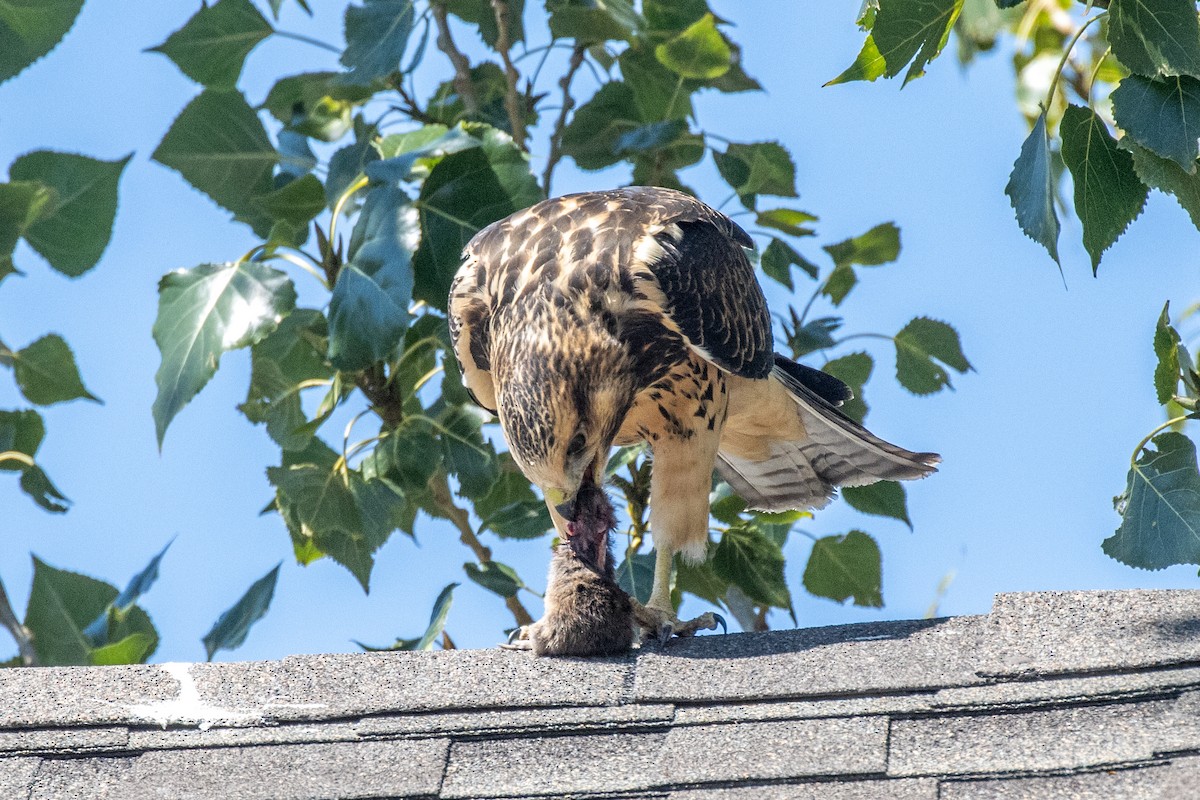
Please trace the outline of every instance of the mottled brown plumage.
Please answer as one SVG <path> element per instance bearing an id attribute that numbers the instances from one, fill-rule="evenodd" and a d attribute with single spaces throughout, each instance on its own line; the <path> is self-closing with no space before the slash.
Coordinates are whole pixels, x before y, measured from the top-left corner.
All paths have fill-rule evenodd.
<path id="1" fill-rule="evenodd" d="M 662 188 L 631 187 L 550 199 L 487 227 L 470 240 L 450 293 L 450 331 L 468 389 L 480 405 L 497 412 L 513 457 L 529 479 L 542 488 L 561 536 L 569 539 L 579 489 L 597 483 L 612 445 L 646 441 L 654 453 L 650 521 L 657 551 L 654 587 L 648 606 L 668 627 L 677 625 L 669 598 L 673 554 L 702 560 L 708 541 L 708 496 L 714 467 L 754 508 L 772 510 L 817 507 L 829 502 L 837 485 L 859 485 L 883 479 L 914 479 L 934 471 L 937 455 L 910 452 L 877 438 L 835 409 L 850 393 L 837 379 L 774 354 L 770 313 L 745 251 L 753 242 L 733 221 L 686 194 Z"/>

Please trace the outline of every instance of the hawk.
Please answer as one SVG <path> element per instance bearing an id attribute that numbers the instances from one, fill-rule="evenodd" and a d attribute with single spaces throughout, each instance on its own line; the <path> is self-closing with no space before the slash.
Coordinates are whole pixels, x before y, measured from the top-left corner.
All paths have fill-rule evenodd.
<path id="1" fill-rule="evenodd" d="M 543 493 L 560 537 L 569 541 L 574 526 L 597 524 L 576 500 L 602 480 L 611 446 L 647 442 L 653 455 L 649 526 L 656 548 L 653 590 L 644 610 L 664 637 L 714 626 L 711 613 L 686 624 L 677 619 L 669 593 L 674 555 L 696 563 L 707 557 L 710 484 L 714 470 L 754 509 L 772 511 L 822 507 L 834 496 L 835 487 L 923 477 L 936 471 L 937 454 L 911 452 L 880 439 L 836 409 L 852 395 L 848 387 L 831 376 L 778 355 L 773 350 L 772 318 L 746 252 L 754 241 L 729 218 L 687 194 L 668 189 L 636 186 L 549 199 L 481 229 L 468 243 L 448 299 L 450 333 L 466 386 L 476 402 L 497 415 L 514 461 Z"/>

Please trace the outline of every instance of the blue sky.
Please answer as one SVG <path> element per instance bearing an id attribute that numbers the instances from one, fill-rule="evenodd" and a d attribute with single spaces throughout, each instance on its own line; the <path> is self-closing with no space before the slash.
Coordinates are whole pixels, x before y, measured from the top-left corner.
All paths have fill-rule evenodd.
<path id="1" fill-rule="evenodd" d="M 1106 558 L 1099 545 L 1119 524 L 1111 499 L 1123 489 L 1131 448 L 1162 419 L 1151 388 L 1153 325 L 1166 299 L 1180 310 L 1195 300 L 1200 237 L 1174 201 L 1157 193 L 1093 278 L 1075 218 L 1065 218 L 1061 243 L 1065 277 L 1017 228 L 1003 188 L 1026 131 L 1014 104 L 1010 60 L 998 52 L 963 74 L 948 52 L 922 80 L 820 88 L 852 61 L 862 43 L 849 4 L 835 12 L 781 1 L 746 6 L 722 0 L 713 9 L 738 25 L 731 35 L 745 48 L 745 68 L 767 88 L 767 94 L 704 95 L 698 105 L 700 125 L 733 141 L 779 140 L 794 154 L 802 207 L 821 216 L 817 239 L 800 247 L 812 260 L 824 257 L 819 248 L 893 219 L 903 230 L 900 262 L 863 272 L 861 285 L 842 308 L 849 331 L 897 332 L 912 316 L 926 315 L 955 324 L 977 373 L 954 377 L 955 391 L 917 399 L 894 384 L 890 346 L 877 349 L 877 376 L 867 388 L 874 431 L 912 449 L 936 450 L 945 457 L 941 473 L 908 488 L 915 531 L 835 505 L 804 526 L 818 536 L 862 527 L 877 537 L 884 552 L 884 610 L 856 609 L 806 595 L 798 584 L 809 541 L 796 535 L 789 544 L 790 581 L 801 626 L 924 615 L 945 575 L 955 575 L 939 607 L 943 614 L 985 613 L 997 591 L 1196 587 L 1194 567 L 1139 572 Z M 255 243 L 246 229 L 149 156 L 176 114 L 200 90 L 161 55 L 142 53 L 182 24 L 199 4 L 142 0 L 116 7 L 91 0 L 58 50 L 0 89 L 0 166 L 29 150 L 47 148 L 112 159 L 136 152 L 125 174 L 113 240 L 99 267 L 75 282 L 56 274 L 22 244 L 16 262 L 28 275 L 0 285 L 0 336 L 18 348 L 49 332 L 61 333 L 75 350 L 87 387 L 106 402 L 59 405 L 45 411 L 49 433 L 39 458 L 75 507 L 63 517 L 45 514 L 18 492 L 15 479 L 0 479 L 0 574 L 20 612 L 29 591 L 31 550 L 49 563 L 122 584 L 174 535 L 160 581 L 143 601 L 163 636 L 155 660 L 202 660 L 201 635 L 253 580 L 284 559 L 274 605 L 241 649 L 221 658 L 275 658 L 291 653 L 354 650 L 351 639 L 380 644 L 421 633 L 434 597 L 450 581 L 462 581 L 447 627 L 460 646 L 490 646 L 510 621 L 499 598 L 466 581 L 460 566 L 470 555 L 447 526 L 425 520 L 416 543 L 397 533 L 379 553 L 370 597 L 335 563 L 296 566 L 281 519 L 257 514 L 272 495 L 263 470 L 278 461 L 278 449 L 233 408 L 245 397 L 249 354 L 228 354 L 212 384 L 174 421 L 159 454 L 150 412 L 159 357 L 151 337 L 158 277 L 171 269 L 236 258 Z M 240 88 L 257 104 L 277 76 L 332 66 L 335 55 L 279 38 L 252 53 Z M 543 587 L 548 539 L 534 543 L 487 542 L 535 588 Z M 287 3 L 279 26 L 340 44 L 339 2 L 310 20 Z M 627 172 L 580 173 L 567 161 L 556 176 L 556 194 L 626 183 Z M 684 175 L 705 200 L 718 204 L 727 194 L 708 162 Z M 425 95 L 449 73 L 442 54 L 430 48 L 417 84 Z M 0 408 L 25 407 L 10 380 L 1 379 Z M 302 302 L 320 302 L 312 281 L 297 273 Z M 788 298 L 771 289 L 772 308 L 783 310 Z M 773 625 L 792 624 L 776 612 Z"/>

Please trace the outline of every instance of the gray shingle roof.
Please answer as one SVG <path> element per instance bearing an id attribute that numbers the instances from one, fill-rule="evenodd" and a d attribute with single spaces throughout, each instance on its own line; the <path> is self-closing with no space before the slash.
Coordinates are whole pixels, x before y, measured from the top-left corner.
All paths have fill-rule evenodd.
<path id="1" fill-rule="evenodd" d="M 895 800 L 1188 798 L 1200 793 L 1200 591 L 1017 594 L 999 596 L 988 616 L 705 637 L 609 659 L 544 659 L 500 650 L 290 657 L 276 662 L 4 670 L 0 678 L 0 798 L 183 798 L 497 798 L 574 797 L 748 800 Z"/>

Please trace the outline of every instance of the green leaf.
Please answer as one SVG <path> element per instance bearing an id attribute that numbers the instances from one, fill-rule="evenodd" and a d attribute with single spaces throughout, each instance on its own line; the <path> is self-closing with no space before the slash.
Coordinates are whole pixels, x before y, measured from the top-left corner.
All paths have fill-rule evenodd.
<path id="1" fill-rule="evenodd" d="M 253 198 L 273 191 L 272 171 L 281 158 L 271 143 L 258 117 L 241 94 L 235 91 L 207 89 L 188 104 L 176 119 L 152 155 L 153 159 L 178 172 L 194 187 L 234 214 L 238 220 L 250 224 L 256 234 L 265 237 L 269 233 L 271 221 L 253 202 Z"/>
<path id="2" fill-rule="evenodd" d="M 795 290 L 790 271 L 791 266 L 796 266 L 800 268 L 814 280 L 818 274 L 818 267 L 810 262 L 792 247 L 778 238 L 772 237 L 766 248 L 763 250 L 760 262 L 764 273 L 789 289 Z"/>
<path id="3" fill-rule="evenodd" d="M 715 17 L 709 12 L 672 39 L 655 47 L 655 57 L 667 68 L 685 78 L 710 79 L 719 77 L 729 71 L 732 61 L 732 50 L 716 27 Z"/>
<path id="4" fill-rule="evenodd" d="M 448 472 L 458 478 L 461 495 L 470 499 L 477 500 L 490 494 L 500 475 L 499 463 L 493 445 L 482 437 L 480 416 L 472 407 L 449 407 L 439 420 L 442 427 L 441 436 L 444 463 Z"/>
<path id="5" fill-rule="evenodd" d="M 421 637 L 410 639 L 397 639 L 394 644 L 386 648 L 372 647 L 358 643 L 364 650 L 376 652 L 385 651 L 426 651 L 431 650 L 437 637 L 442 634 L 453 599 L 453 591 L 461 584 L 451 583 L 442 590 L 435 602 L 427 629 Z"/>
<path id="6" fill-rule="evenodd" d="M 860 52 L 853 63 L 845 70 L 836 77 L 826 82 L 823 86 L 830 86 L 860 80 L 873 81 L 885 74 L 888 66 L 878 48 L 872 35 L 868 35 Z"/>
<path id="7" fill-rule="evenodd" d="M 136 575 L 129 582 L 116 598 L 84 629 L 84 633 L 90 641 L 97 644 L 115 641 L 112 631 L 117 629 L 125 620 L 141 595 L 145 594 L 158 579 L 159 566 L 163 557 L 172 542 L 168 542 L 166 546 Z M 112 663 L 139 663 L 136 661 L 109 662 Z M 125 649 L 119 649 L 114 652 L 123 653 Z"/>
<path id="8" fill-rule="evenodd" d="M 865 352 L 854 352 L 830 361 L 822 367 L 823 371 L 839 379 L 850 387 L 854 394 L 853 398 L 845 402 L 838 408 L 841 412 L 861 424 L 864 420 L 868 410 L 864 396 L 864 385 L 870 379 L 874 366 L 874 359 Z"/>
<path id="9" fill-rule="evenodd" d="M 24 349 L 12 353 L 11 358 L 16 381 L 23 395 L 31 402 L 37 405 L 47 405 L 82 398 L 100 402 L 98 398 L 93 395 L 83 386 L 73 354 L 64 340 L 56 334 L 50 334 L 39 339 Z"/>
<path id="10" fill-rule="evenodd" d="M 625 116 L 634 117 L 644 123 L 673 119 L 688 119 L 694 114 L 690 95 L 699 84 L 676 73 L 664 66 L 650 47 L 630 47 L 623 51 L 618 59 L 621 75 L 633 94 L 633 106 L 625 110 Z"/>
<path id="11" fill-rule="evenodd" d="M 54 190 L 38 181 L 0 183 L 0 281 L 16 270 L 11 258 L 18 240 L 40 216 L 54 198 Z"/>
<path id="12" fill-rule="evenodd" d="M 371 98 L 378 86 L 374 84 L 367 86 L 346 85 L 339 80 L 341 73 L 324 71 L 298 74 L 279 79 L 272 87 L 262 105 L 280 122 L 288 126 L 290 130 L 327 142 L 336 141 L 352 128 L 352 109 Z"/>
<path id="13" fill-rule="evenodd" d="M 461 252 L 466 243 L 480 228 L 542 200 L 544 196 L 536 178 L 531 174 L 527 155 L 514 144 L 509 136 L 487 126 L 473 124 L 464 126 L 465 131 L 481 141 L 483 146 L 448 154 L 433 167 L 423 184 L 416 204 L 420 212 L 421 240 L 413 260 L 415 279 L 414 296 L 441 310 L 445 309 L 451 281 L 461 262 Z"/>
<path id="14" fill-rule="evenodd" d="M 904 79 L 904 84 L 923 75 L 927 64 L 939 55 L 963 6 L 963 0 L 890 0 L 880 6 L 870 35 L 885 63 L 885 74 L 890 78 L 896 76 L 911 62 Z"/>
<path id="15" fill-rule="evenodd" d="M 603 85 L 589 101 L 576 110 L 571 121 L 564 130 L 561 142 L 564 153 L 571 156 L 581 169 L 590 170 L 601 169 L 616 163 L 621 160 L 616 143 L 631 132 L 640 128 L 643 124 L 633 115 L 634 103 L 632 90 L 626 83 L 615 81 Z"/>
<path id="16" fill-rule="evenodd" d="M 808 322 L 793 329 L 788 338 L 788 344 L 793 353 L 794 357 L 799 358 L 809 353 L 833 347 L 838 343 L 833 335 L 843 325 L 843 319 L 839 317 L 821 317 L 813 319 Z"/>
<path id="17" fill-rule="evenodd" d="M 215 372 L 222 353 L 259 342 L 275 329 L 281 318 L 295 307 L 295 289 L 286 274 L 256 262 L 240 262 L 220 265 L 206 264 L 188 270 L 177 270 L 164 276 L 159 283 L 159 306 L 153 334 L 162 356 L 162 362 L 156 376 L 158 391 L 153 407 L 157 436 L 160 447 L 167 427 L 176 414 L 199 392 Z"/>
<path id="18" fill-rule="evenodd" d="M 881 558 L 878 544 L 867 534 L 854 529 L 847 534 L 823 537 L 815 542 L 803 575 L 803 584 L 810 593 L 840 602 L 852 597 L 856 606 L 881 608 L 883 604 L 881 589 Z"/>
<path id="19" fill-rule="evenodd" d="M 640 603 L 648 602 L 653 586 L 656 555 L 654 550 L 648 553 L 638 553 L 628 554 L 615 571 L 615 577 L 620 588 Z"/>
<path id="20" fill-rule="evenodd" d="M 1158 402 L 1165 405 L 1175 396 L 1180 381 L 1180 336 L 1170 323 L 1169 300 L 1164 306 L 1156 326 L 1153 344 L 1157 362 L 1154 374 L 1154 381 Z"/>
<path id="21" fill-rule="evenodd" d="M 253 583 L 235 604 L 222 613 L 208 633 L 202 638 L 208 662 L 220 650 L 235 650 L 243 644 L 251 626 L 266 615 L 272 600 L 281 564 L 279 564 L 265 575 Z"/>
<path id="22" fill-rule="evenodd" d="M 783 208 L 778 208 L 759 212 L 755 217 L 758 224 L 778 230 L 793 236 L 809 236 L 814 234 L 812 228 L 805 227 L 805 223 L 816 221 L 817 217 L 811 214 L 799 210 Z"/>
<path id="23" fill-rule="evenodd" d="M 36 454 L 45 435 L 44 423 L 39 413 L 32 410 L 0 411 L 0 453 L 9 452 L 20 452 L 32 459 Z M 27 467 L 19 461 L 5 459 L 0 461 L 0 470 L 9 471 L 22 471 Z"/>
<path id="24" fill-rule="evenodd" d="M 1046 115 L 1044 111 L 1039 116 L 1032 130 L 1022 146 L 1005 189 L 1015 213 L 1019 226 L 1028 237 L 1044 246 L 1055 261 L 1059 261 L 1057 243 L 1060 227 L 1055 208 L 1055 182 L 1051 165 L 1046 126 Z"/>
<path id="25" fill-rule="evenodd" d="M 628 154 L 659 150 L 666 147 L 688 132 L 687 120 L 667 120 L 639 126 L 619 135 L 613 144 L 613 148 L 616 153 L 623 156 Z"/>
<path id="26" fill-rule="evenodd" d="M 560 0 L 552 0 L 546 3 L 547 10 L 550 14 L 549 25 L 553 38 L 571 38 L 580 43 L 599 43 L 610 40 L 636 41 L 637 33 L 646 25 L 628 0 L 602 0 L 575 2 Z"/>
<path id="27" fill-rule="evenodd" d="M 44 471 L 39 466 L 35 465 L 24 470 L 19 481 L 19 485 L 23 492 L 30 496 L 36 504 L 45 510 L 52 513 L 65 513 L 69 508 L 71 501 L 60 492 L 52 483 Z"/>
<path id="28" fill-rule="evenodd" d="M 185 75 L 206 86 L 230 88 L 236 85 L 246 57 L 260 42 L 274 32 L 273 27 L 258 11 L 249 0 L 219 0 L 212 7 L 202 5 L 183 27 L 173 33 L 161 44 L 148 50 L 162 53 L 172 60 Z"/>
<path id="29" fill-rule="evenodd" d="M 251 376 L 247 400 L 238 407 L 253 423 L 265 423 L 270 437 L 285 450 L 301 450 L 312 440 L 313 432 L 302 430 L 307 422 L 301 403 L 300 393 L 302 384 L 332 379 L 334 371 L 325 358 L 328 333 L 324 314 L 312 309 L 296 309 L 282 320 L 276 330 L 252 347 Z"/>
<path id="30" fill-rule="evenodd" d="M 359 371 L 376 362 L 392 358 L 409 323 L 414 281 L 412 254 L 420 238 L 418 214 L 404 191 L 393 185 L 381 185 L 369 191 L 350 240 L 349 261 L 340 271 L 331 297 L 329 311 L 329 357 L 334 366 L 345 371 Z"/>
<path id="31" fill-rule="evenodd" d="M 713 568 L 711 559 L 701 564 L 691 564 L 682 559 L 678 562 L 676 576 L 676 588 L 681 592 L 687 592 L 712 603 L 720 605 L 729 587 L 729 582 L 719 576 Z M 716 549 L 710 544 L 710 554 Z"/>
<path id="32" fill-rule="evenodd" d="M 346 7 L 344 25 L 347 46 L 339 61 L 351 71 L 343 78 L 347 83 L 368 84 L 400 70 L 400 63 L 414 24 L 414 0 L 365 0 L 362 6 L 350 5 Z"/>
<path id="33" fill-rule="evenodd" d="M 861 235 L 823 248 L 833 260 L 836 266 L 847 266 L 852 265 L 875 266 L 895 261 L 899 257 L 900 247 L 899 229 L 892 221 L 878 225 Z"/>
<path id="34" fill-rule="evenodd" d="M 1075 208 L 1083 227 L 1083 239 L 1095 273 L 1103 253 L 1141 212 L 1148 192 L 1147 187 L 1137 178 L 1130 154 L 1120 150 L 1101 119 L 1089 108 L 1070 105 L 1064 113 L 1060 126 L 1062 158 L 1073 176 Z"/>
<path id="35" fill-rule="evenodd" d="M 1185 75 L 1200 78 L 1200 29 L 1194 0 L 1112 0 L 1109 7 L 1109 24 L 1108 39 L 1116 58 L 1133 72 L 1147 77 Z"/>
<path id="36" fill-rule="evenodd" d="M 463 20 L 476 26 L 481 37 L 488 46 L 495 49 L 499 38 L 499 28 L 496 18 L 496 12 L 490 0 L 446 0 L 445 5 L 448 11 Z M 523 16 L 524 12 L 524 0 L 508 0 L 508 31 L 510 43 L 524 42 Z"/>
<path id="37" fill-rule="evenodd" d="M 1138 568 L 1155 570 L 1182 563 L 1200 564 L 1200 473 L 1197 469 L 1196 450 L 1192 441 L 1180 433 L 1166 432 L 1156 436 L 1139 453 L 1129 472 L 1125 492 L 1114 501 L 1122 522 L 1115 534 L 1103 542 L 1103 551 L 1118 561 Z"/>
<path id="38" fill-rule="evenodd" d="M 714 160 L 723 179 L 745 200 L 759 194 L 793 197 L 797 196 L 795 185 L 795 165 L 788 151 L 779 142 L 766 141 L 748 144 L 730 143 L 724 153 L 714 152 Z M 753 207 L 753 202 L 748 202 L 747 207 Z"/>
<path id="39" fill-rule="evenodd" d="M 302 229 L 325 209 L 325 198 L 324 189 L 320 181 L 313 174 L 306 174 L 285 184 L 280 188 L 252 200 L 265 213 L 275 220 L 287 222 Z"/>
<path id="40" fill-rule="evenodd" d="M 784 558 L 779 546 L 760 531 L 750 527 L 734 526 L 725 531 L 715 549 L 712 559 L 712 568 L 720 578 L 738 587 L 756 602 L 776 607 L 790 608 L 791 600 L 784 576 Z"/>
<path id="41" fill-rule="evenodd" d="M 647 23 L 652 31 L 670 33 L 681 31 L 699 20 L 709 12 L 707 0 L 643 0 L 642 7 Z"/>
<path id="42" fill-rule="evenodd" d="M 1132 142 L 1126 137 L 1119 143 L 1121 148 L 1131 153 L 1135 170 L 1140 180 L 1149 186 L 1174 196 L 1179 205 L 1186 210 L 1195 226 L 1200 230 L 1200 169 L 1190 175 L 1173 161 L 1161 157 L 1146 149 Z"/>
<path id="43" fill-rule="evenodd" d="M 297 551 L 316 550 L 329 556 L 352 573 L 367 593 L 375 554 L 397 526 L 397 516 L 403 507 L 403 499 L 381 480 L 366 478 L 356 470 L 307 464 L 286 467 L 274 467 L 267 470 L 268 479 L 276 489 L 276 504 L 287 525 Z"/>
<path id="44" fill-rule="evenodd" d="M 8 80 L 51 51 L 62 39 L 71 28 L 83 5 L 83 0 L 8 0 L 0 4 L 0 83 Z"/>
<path id="45" fill-rule="evenodd" d="M 375 140 L 377 133 L 376 127 L 364 124 L 360 117 L 355 120 L 355 143 L 340 149 L 330 157 L 325 187 L 327 204 L 332 207 L 349 187 L 364 171 L 367 165 L 380 159 L 380 154 Z"/>
<path id="46" fill-rule="evenodd" d="M 898 482 L 885 480 L 863 486 L 843 487 L 842 496 L 851 507 L 865 514 L 888 517 L 903 521 L 910 529 L 914 528 L 908 514 L 905 488 Z"/>
<path id="47" fill-rule="evenodd" d="M 79 155 L 46 151 L 36 151 L 20 157 L 10 166 L 10 177 L 15 181 L 36 181 L 54 190 L 53 198 L 23 234 L 30 245 L 58 271 L 71 277 L 77 277 L 96 265 L 109 242 L 117 207 L 118 182 L 130 156 L 110 162 Z"/>
<path id="48" fill-rule="evenodd" d="M 399 427 L 389 433 L 387 437 L 373 453 L 374 460 L 372 464 L 375 474 L 392 482 L 404 492 L 418 493 L 424 491 L 430 479 L 441 464 L 441 447 L 434 436 L 432 427 L 424 420 L 407 417 Z"/>
<path id="49" fill-rule="evenodd" d="M 147 659 L 156 643 L 150 636 L 144 633 L 133 633 L 117 642 L 93 649 L 90 654 L 90 664 L 96 666 L 126 665 L 144 663 Z"/>
<path id="50" fill-rule="evenodd" d="M 1200 154 L 1200 81 L 1190 77 L 1171 77 L 1159 79 L 1150 79 L 1134 74 L 1125 77 L 1111 94 L 1114 121 L 1136 142 L 1161 156 L 1175 161 L 1182 169 L 1190 174 L 1196 172 L 1196 161 Z"/>
<path id="51" fill-rule="evenodd" d="M 275 18 L 278 19 L 280 11 L 283 5 L 285 0 L 268 0 Z M 308 3 L 308 0 L 295 0 L 296 4 L 300 6 L 309 16 L 312 16 L 312 11 Z"/>
<path id="52" fill-rule="evenodd" d="M 504 564 L 493 561 L 478 565 L 468 562 L 463 565 L 468 577 L 473 581 L 488 590 L 504 598 L 514 597 L 525 585 L 514 569 Z"/>
<path id="53" fill-rule="evenodd" d="M 957 332 L 949 324 L 923 317 L 918 317 L 909 322 L 894 338 L 897 356 L 897 378 L 901 385 L 914 394 L 921 395 L 932 394 L 944 388 L 952 388 L 946 366 L 962 374 L 973 369 L 963 354 Z"/>

